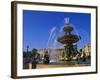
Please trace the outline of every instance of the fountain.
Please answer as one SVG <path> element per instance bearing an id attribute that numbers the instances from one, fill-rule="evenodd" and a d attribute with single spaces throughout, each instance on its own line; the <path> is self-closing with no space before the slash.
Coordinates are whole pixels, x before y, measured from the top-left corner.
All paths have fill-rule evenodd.
<path id="1" fill-rule="evenodd" d="M 76 47 L 76 51 L 74 47 L 75 45 L 73 44 L 76 44 L 76 46 L 78 45 L 76 43 L 82 38 L 78 35 L 76 35 L 71 33 L 74 29 L 72 24 L 70 22 L 69 24 L 69 19 L 67 19 L 65 25 L 64 23 L 63 29 L 64 35 L 60 37 L 58 37 L 57 41 L 65 45 L 64 46 L 65 53 L 67 56 L 66 55 L 67 61 L 70 61 L 74 58 L 72 57 L 76 57 L 75 56 L 78 52 L 77 48 Z"/>

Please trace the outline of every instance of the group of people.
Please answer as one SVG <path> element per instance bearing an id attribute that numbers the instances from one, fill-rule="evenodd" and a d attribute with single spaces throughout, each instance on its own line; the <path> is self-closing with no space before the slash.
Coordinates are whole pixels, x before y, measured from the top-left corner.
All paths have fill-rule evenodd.
<path id="1" fill-rule="evenodd" d="M 34 49 L 33 51 L 32 49 L 32 53 L 31 56 L 28 56 L 24 58 L 24 69 L 28 69 L 29 68 L 25 65 L 28 65 L 30 62 L 32 65 L 32 69 L 34 69 L 38 66 L 36 65 L 39 64 L 42 60 L 43 62 L 43 64 L 49 64 L 50 63 L 50 59 L 49 56 L 48 51 L 45 51 L 43 58 L 43 61 L 40 57 L 40 54 L 38 53 L 36 49 Z"/>

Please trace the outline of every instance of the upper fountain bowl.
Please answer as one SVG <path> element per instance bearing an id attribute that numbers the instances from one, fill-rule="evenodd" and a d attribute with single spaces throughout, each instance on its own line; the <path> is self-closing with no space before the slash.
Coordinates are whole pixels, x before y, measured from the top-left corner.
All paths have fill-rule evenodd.
<path id="1" fill-rule="evenodd" d="M 64 33 L 65 32 L 69 32 L 73 31 L 73 28 L 71 24 L 65 24 L 63 28 Z"/>

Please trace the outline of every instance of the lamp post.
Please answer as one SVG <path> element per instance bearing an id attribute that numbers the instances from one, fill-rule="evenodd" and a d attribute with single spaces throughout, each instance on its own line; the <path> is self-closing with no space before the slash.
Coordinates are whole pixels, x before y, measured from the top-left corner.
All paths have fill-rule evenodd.
<path id="1" fill-rule="evenodd" d="M 29 45 L 27 45 L 27 52 L 28 54 Z"/>

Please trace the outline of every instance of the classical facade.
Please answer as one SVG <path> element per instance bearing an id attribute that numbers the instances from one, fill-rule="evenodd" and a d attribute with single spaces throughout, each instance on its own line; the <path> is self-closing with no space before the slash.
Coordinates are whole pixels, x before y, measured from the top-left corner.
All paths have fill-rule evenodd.
<path id="1" fill-rule="evenodd" d="M 64 50 L 63 48 L 55 49 L 47 48 L 43 48 L 45 49 L 38 49 L 38 53 L 39 53 L 42 60 L 44 59 L 44 55 L 47 50 L 48 52 L 48 53 L 50 57 L 50 61 L 52 62 L 57 62 L 62 59 L 62 57 Z M 54 60 L 55 61 L 53 61 L 53 60 Z"/>
<path id="2" fill-rule="evenodd" d="M 44 59 L 44 55 L 47 50 L 50 57 L 50 61 L 52 62 L 56 62 L 60 63 L 58 62 L 67 60 L 67 54 L 65 52 L 64 48 L 58 48 L 54 49 L 50 48 L 45 48 L 41 49 L 38 49 L 38 53 L 40 54 L 41 61 L 42 60 Z M 73 48 L 74 48 L 75 51 L 77 48 L 77 46 L 75 44 Z M 76 59 L 75 56 L 74 58 Z"/>
<path id="3" fill-rule="evenodd" d="M 50 48 L 45 48 L 41 49 L 38 49 L 38 53 L 40 54 L 41 61 L 42 60 L 44 59 L 44 55 L 47 50 L 50 57 L 50 62 L 57 62 L 59 63 L 61 61 L 67 60 L 67 54 L 65 54 L 65 52 L 64 48 L 58 48 L 54 49 Z M 80 52 L 79 52 L 81 56 L 80 57 L 82 58 L 85 54 L 86 57 L 91 56 L 91 45 L 89 44 L 87 44 L 83 47 L 85 48 L 82 48 Z M 72 59 L 77 59 L 79 56 L 79 54 L 76 53 L 76 57 L 75 55 Z M 73 45 L 74 50 L 78 50 L 77 49 L 77 45 Z M 77 51 L 75 51 L 75 52 L 76 52 Z M 55 61 L 53 61 L 53 60 L 54 60 Z"/>

